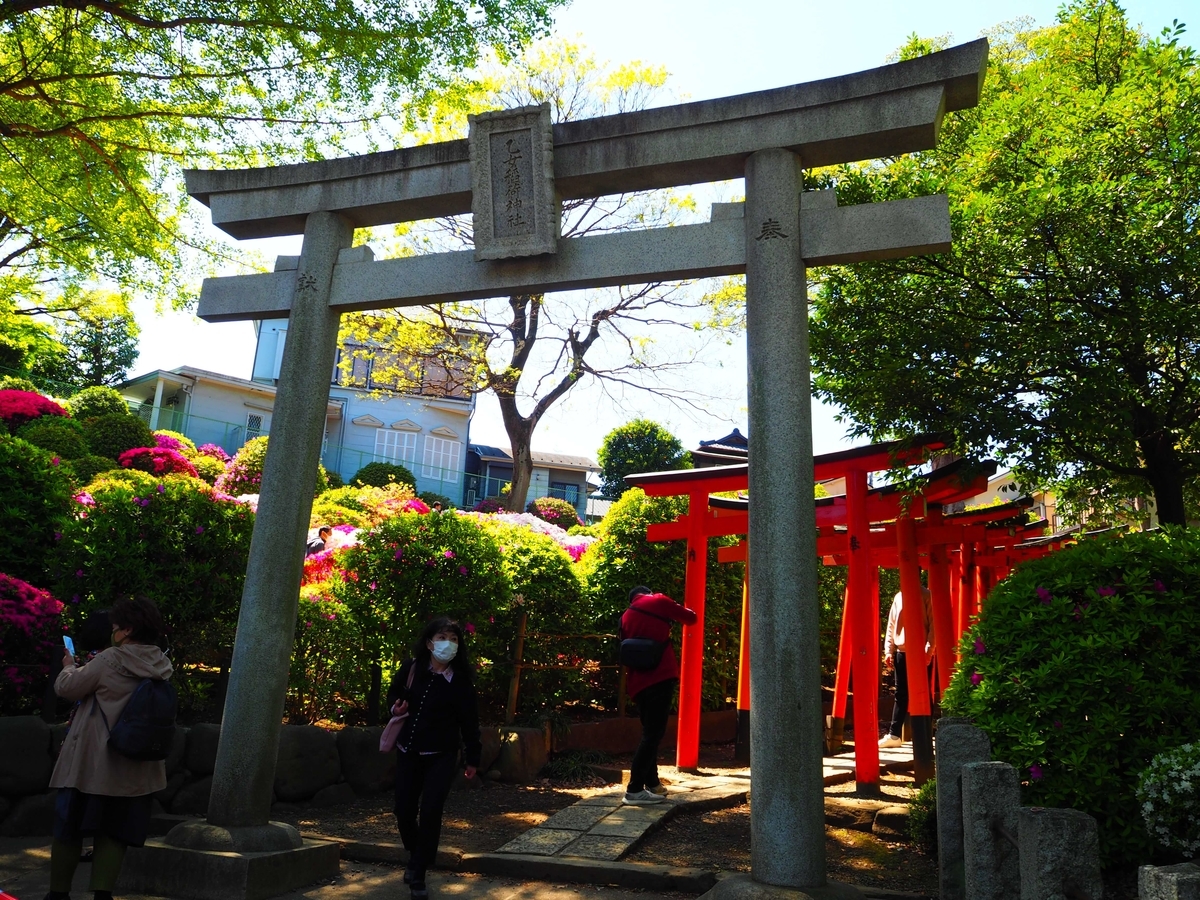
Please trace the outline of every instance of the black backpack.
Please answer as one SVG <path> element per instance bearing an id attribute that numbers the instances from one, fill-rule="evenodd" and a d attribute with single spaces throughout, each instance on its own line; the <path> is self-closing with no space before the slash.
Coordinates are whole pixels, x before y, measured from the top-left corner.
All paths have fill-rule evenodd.
<path id="1" fill-rule="evenodd" d="M 108 746 L 118 753 L 135 760 L 144 761 L 165 760 L 169 754 L 174 738 L 177 707 L 177 692 L 169 681 L 146 677 L 140 680 L 114 725 L 110 726 L 102 708 L 96 703 L 109 733 Z"/>
<path id="2" fill-rule="evenodd" d="M 621 638 L 618 657 L 620 664 L 637 671 L 652 671 L 659 665 L 668 642 L 654 640 L 649 638 L 623 638 L 623 615 L 618 621 L 618 634 Z M 673 620 L 636 607 L 631 604 L 629 608 L 636 612 L 671 624 Z"/>

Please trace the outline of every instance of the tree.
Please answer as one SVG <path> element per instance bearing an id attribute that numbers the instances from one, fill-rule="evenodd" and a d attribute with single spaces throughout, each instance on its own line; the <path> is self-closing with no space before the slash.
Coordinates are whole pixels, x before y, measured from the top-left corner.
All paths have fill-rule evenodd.
<path id="1" fill-rule="evenodd" d="M 483 47 L 508 53 L 543 31 L 558 0 L 430 0 L 424 3 L 251 0 L 216 4 L 203 0 L 158 0 L 133 4 L 101 0 L 6 0 L 0 7 L 0 303 L 28 313 L 58 301 L 57 292 L 68 285 L 102 277 L 121 286 L 163 291 L 184 247 L 203 243 L 189 228 L 177 184 L 180 165 L 236 165 L 319 157 L 366 135 L 376 120 L 420 102 L 447 85 L 451 72 L 474 63 Z"/>
<path id="2" fill-rule="evenodd" d="M 628 488 L 624 481 L 626 475 L 637 473 L 692 468 L 691 456 L 676 437 L 656 422 L 644 419 L 635 419 L 609 432 L 598 452 L 598 461 L 602 469 L 602 495 L 610 499 L 618 499 Z"/>
<path id="3" fill-rule="evenodd" d="M 950 254 L 825 270 L 816 290 L 812 338 L 816 394 L 844 406 L 857 434 L 878 438 L 913 432 L 953 431 L 962 450 L 995 454 L 1012 464 L 1025 484 L 1057 485 L 1064 494 L 1094 505 L 1107 498 L 1154 495 L 1161 522 L 1182 524 L 1200 461 L 1200 359 L 1200 248 L 1195 225 L 1200 203 L 1200 159 L 1194 148 L 1200 123 L 1200 72 L 1195 52 L 1179 43 L 1180 25 L 1152 40 L 1132 29 L 1112 0 L 1076 0 L 1063 7 L 1056 26 L 997 35 L 980 107 L 946 117 L 938 149 L 880 164 L 841 168 L 831 173 L 843 204 L 948 192 L 956 242 Z M 925 49 L 914 39 L 908 52 Z"/>
<path id="4" fill-rule="evenodd" d="M 38 377 L 81 388 L 93 386 L 111 386 L 123 381 L 129 368 L 137 358 L 139 329 L 132 315 L 128 313 L 82 318 L 59 329 L 61 352 L 39 359 L 32 368 L 32 373 Z"/>
<path id="5" fill-rule="evenodd" d="M 661 354 L 649 332 L 680 326 L 692 334 L 700 305 L 680 286 L 645 285 L 570 293 L 549 299 L 539 294 L 515 295 L 504 299 L 367 313 L 344 317 L 342 338 L 359 349 L 342 357 L 348 373 L 355 358 L 373 358 L 373 380 L 388 382 L 396 389 L 426 389 L 431 383 L 466 393 L 490 392 L 498 399 L 515 466 L 506 508 L 523 510 L 532 474 L 531 437 L 544 414 L 585 378 L 597 381 L 607 390 L 640 387 L 685 404 L 694 400 L 689 391 L 671 386 L 668 375 L 693 360 L 688 353 Z M 466 133 L 466 112 L 550 102 L 556 122 L 641 108 L 664 87 L 666 71 L 637 62 L 610 69 L 570 42 L 555 41 L 536 46 L 509 67 L 490 66 L 456 92 L 466 102 L 435 106 L 421 140 L 460 137 Z M 563 204 L 563 238 L 627 229 L 659 227 L 678 221 L 691 206 L 691 200 L 668 190 L 569 201 Z M 441 221 L 439 230 L 404 233 L 407 248 L 459 248 L 471 241 L 470 219 L 457 218 Z M 708 330 L 699 340 L 711 339 L 717 332 Z"/>

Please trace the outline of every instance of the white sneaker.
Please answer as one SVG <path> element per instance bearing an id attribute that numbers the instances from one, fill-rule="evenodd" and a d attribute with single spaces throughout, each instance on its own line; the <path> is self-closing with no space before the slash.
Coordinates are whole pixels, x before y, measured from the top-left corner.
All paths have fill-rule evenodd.
<path id="1" fill-rule="evenodd" d="M 663 802 L 666 797 L 656 794 L 648 789 L 644 789 L 633 793 L 627 792 L 623 798 L 624 805 L 651 805 Z"/>
<path id="2" fill-rule="evenodd" d="M 894 748 L 902 746 L 903 742 L 901 737 L 887 734 L 878 741 L 879 748 Z"/>

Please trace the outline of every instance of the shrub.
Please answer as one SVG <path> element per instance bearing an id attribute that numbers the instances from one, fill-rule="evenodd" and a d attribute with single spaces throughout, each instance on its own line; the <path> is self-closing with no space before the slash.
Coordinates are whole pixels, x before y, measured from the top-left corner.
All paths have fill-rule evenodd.
<path id="1" fill-rule="evenodd" d="M 109 415 L 121 415 L 134 417 L 127 402 L 114 388 L 103 386 L 94 386 L 83 389 L 72 396 L 67 402 L 70 412 L 74 417 L 82 420 Z"/>
<path id="2" fill-rule="evenodd" d="M 0 507 L 9 526 L 0 547 L 0 571 L 42 587 L 49 585 L 45 562 L 48 548 L 52 547 L 70 511 L 72 486 L 65 464 L 56 464 L 54 455 L 18 438 L 0 435 Z"/>
<path id="3" fill-rule="evenodd" d="M 432 508 L 435 503 L 441 503 L 443 510 L 450 510 L 455 508 L 455 505 L 448 496 L 432 491 L 422 491 L 416 496 L 429 507 Z"/>
<path id="4" fill-rule="evenodd" d="M 536 498 L 527 504 L 526 511 L 550 523 L 565 529 L 582 523 L 574 506 L 564 500 L 554 497 L 546 496 Z"/>
<path id="5" fill-rule="evenodd" d="M 589 631 L 613 633 L 620 614 L 628 605 L 628 590 L 641 583 L 681 601 L 684 597 L 686 545 L 683 541 L 650 543 L 646 539 L 647 524 L 671 521 L 687 510 L 687 497 L 649 498 L 641 489 L 631 489 L 615 502 L 601 525 L 601 539 L 578 562 L 593 621 Z M 717 564 L 716 555 L 720 540 L 709 541 L 707 592 L 706 596 L 703 698 L 704 709 L 720 709 L 736 694 L 743 564 Z M 616 672 L 607 681 L 608 697 L 616 699 Z M 610 641 L 607 662 L 615 662 L 616 641 Z M 672 629 L 677 651 L 681 628 Z"/>
<path id="6" fill-rule="evenodd" d="M 120 467 L 135 469 L 159 476 L 171 474 L 179 474 L 197 477 L 197 469 L 179 451 L 172 449 L 142 447 L 128 450 L 117 459 Z"/>
<path id="7" fill-rule="evenodd" d="M 592 525 L 576 524 L 567 529 L 567 533 L 572 536 L 599 537 L 601 532 L 599 523 Z"/>
<path id="8" fill-rule="evenodd" d="M 491 514 L 505 511 L 505 504 L 497 498 L 484 498 L 476 503 L 472 511 L 485 514 Z"/>
<path id="9" fill-rule="evenodd" d="M 216 481 L 225 471 L 225 463 L 211 456 L 198 453 L 189 459 L 196 472 L 196 476 L 213 486 Z"/>
<path id="10" fill-rule="evenodd" d="M 368 514 L 362 510 L 327 499 L 330 491 L 318 497 L 314 502 L 310 518 L 310 529 L 324 525 L 350 525 L 356 528 L 368 528 L 373 524 Z"/>
<path id="11" fill-rule="evenodd" d="M 908 834 L 911 841 L 924 852 L 936 857 L 938 848 L 936 790 L 936 779 L 931 779 L 921 786 L 909 805 Z"/>
<path id="12" fill-rule="evenodd" d="M 991 738 L 994 757 L 1011 764 L 1024 774 L 1023 802 L 1030 805 L 1073 807 L 1091 814 L 1098 822 L 1102 858 L 1106 866 L 1145 859 L 1151 849 L 1136 797 L 1136 777 L 1156 755 L 1200 738 L 1200 652 L 1200 532 L 1165 527 L 1161 532 L 1091 540 L 1022 566 L 995 588 L 962 645 L 963 660 L 943 701 L 949 715 L 970 716 Z"/>
<path id="13" fill-rule="evenodd" d="M 497 544 L 474 520 L 454 515 L 432 516 L 401 512 L 362 537 L 362 542 L 342 552 L 344 577 L 333 581 L 335 596 L 344 602 L 361 627 L 366 658 L 379 663 L 388 674 L 408 655 L 413 642 L 429 618 L 446 614 L 462 622 L 470 634 L 471 652 L 480 671 L 481 693 L 493 695 L 494 676 L 488 674 L 492 664 L 506 658 L 512 633 L 501 633 L 492 619 L 509 607 L 510 590 Z"/>
<path id="14" fill-rule="evenodd" d="M 69 414 L 63 407 L 51 400 L 37 393 L 23 390 L 0 390 L 0 420 L 3 420 L 11 434 L 27 423 L 45 416 L 58 416 L 65 417 Z"/>
<path id="15" fill-rule="evenodd" d="M 43 416 L 28 423 L 18 429 L 17 436 L 65 460 L 73 460 L 88 455 L 88 449 L 82 434 L 82 428 L 76 420 L 63 417 Z"/>
<path id="16" fill-rule="evenodd" d="M 306 585 L 301 590 L 285 710 L 291 723 L 312 723 L 320 721 L 346 722 L 348 715 L 358 710 L 370 690 L 371 667 L 361 655 L 346 652 L 346 648 L 362 646 L 358 623 L 342 603 L 333 597 L 326 583 Z"/>
<path id="17" fill-rule="evenodd" d="M 27 378 L 16 376 L 7 375 L 5 376 L 0 376 L 0 391 L 5 390 L 12 390 L 23 391 L 33 393 L 40 393 L 38 386 L 32 381 Z"/>
<path id="18" fill-rule="evenodd" d="M 264 435 L 250 440 L 239 449 L 223 474 L 216 480 L 216 489 L 232 496 L 259 493 L 269 437 Z M 329 488 L 325 468 L 319 462 L 314 496 L 318 496 Z"/>
<path id="19" fill-rule="evenodd" d="M 1151 839 L 1160 846 L 1179 853 L 1187 859 L 1195 858 L 1200 849 L 1200 743 L 1191 743 L 1155 756 L 1138 780 L 1137 797 L 1141 804 L 1143 821 Z"/>
<path id="20" fill-rule="evenodd" d="M 362 498 L 362 489 L 344 486 L 339 488 L 331 488 L 323 493 L 317 498 L 318 502 L 324 501 L 330 503 L 362 513 L 368 512 Z"/>
<path id="21" fill-rule="evenodd" d="M 85 422 L 84 433 L 91 454 L 117 459 L 127 450 L 143 447 L 153 447 L 155 443 L 149 427 L 139 418 L 129 414 L 107 413 L 94 418 L 90 418 Z"/>
<path id="22" fill-rule="evenodd" d="M 351 486 L 368 486 L 383 487 L 391 483 L 408 484 L 415 492 L 416 484 L 416 479 L 412 472 L 403 465 L 378 461 L 369 463 L 359 469 L 351 479 Z"/>
<path id="23" fill-rule="evenodd" d="M 62 605 L 50 594 L 14 577 L 0 573 L 0 674 L 0 715 L 32 714 L 40 711 L 47 679 L 62 656 Z"/>
<path id="24" fill-rule="evenodd" d="M 65 465 L 72 476 L 76 486 L 84 486 L 94 479 L 97 475 L 121 468 L 115 460 L 100 456 L 88 455 L 69 462 Z"/>
<path id="25" fill-rule="evenodd" d="M 174 450 L 189 458 L 197 453 L 196 444 L 181 433 L 165 429 L 161 429 L 153 432 L 156 447 Z"/>
<path id="26" fill-rule="evenodd" d="M 393 483 L 383 487 L 365 487 L 358 490 L 359 500 L 371 518 L 372 524 L 378 524 L 387 519 L 404 512 L 416 512 L 429 513 L 428 509 L 416 499 L 411 487 L 407 484 Z"/>
<path id="27" fill-rule="evenodd" d="M 330 489 L 342 488 L 346 485 L 340 474 L 335 471 L 327 471 L 327 482 Z"/>
<path id="28" fill-rule="evenodd" d="M 197 453 L 206 456 L 216 459 L 223 464 L 228 463 L 231 459 L 230 455 L 220 446 L 212 443 L 207 443 L 197 447 Z"/>
<path id="29" fill-rule="evenodd" d="M 167 623 L 184 706 L 195 704 L 198 694 L 188 676 L 198 664 L 218 666 L 231 645 L 238 614 L 254 517 L 248 506 L 217 498 L 212 488 L 197 479 L 182 474 L 158 477 L 131 468 L 102 475 L 76 496 L 75 513 L 66 523 L 52 558 L 57 593 L 67 604 L 71 621 L 78 622 L 94 609 L 111 606 L 119 597 L 140 593 L 155 599 Z"/>

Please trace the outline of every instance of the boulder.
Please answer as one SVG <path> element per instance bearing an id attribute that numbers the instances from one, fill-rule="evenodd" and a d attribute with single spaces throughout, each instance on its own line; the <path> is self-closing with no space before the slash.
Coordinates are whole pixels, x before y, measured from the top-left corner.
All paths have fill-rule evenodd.
<path id="1" fill-rule="evenodd" d="M 191 814 L 206 815 L 212 783 L 212 776 L 206 776 L 184 785 L 175 795 L 170 805 L 171 812 L 175 814 Z"/>
<path id="2" fill-rule="evenodd" d="M 533 728 L 511 728 L 501 735 L 501 748 L 495 766 L 500 773 L 501 780 L 510 783 L 527 783 L 533 780 L 546 763 L 548 757 L 544 730 Z"/>
<path id="3" fill-rule="evenodd" d="M 187 730 L 184 757 L 184 767 L 194 775 L 200 776 L 211 775 L 214 770 L 220 731 L 220 726 L 215 724 L 196 724 Z"/>
<path id="4" fill-rule="evenodd" d="M 357 795 L 353 787 L 347 781 L 320 789 L 311 799 L 310 805 L 314 807 L 326 807 L 350 804 L 357 800 Z"/>
<path id="5" fill-rule="evenodd" d="M 274 786 L 275 793 L 282 802 L 293 802 L 309 800 L 321 789 L 337 783 L 341 778 L 341 768 L 336 739 L 332 734 L 316 726 L 285 726 L 281 729 Z"/>
<path id="6" fill-rule="evenodd" d="M 167 784 L 165 788 L 157 792 L 154 796 L 162 804 L 164 808 L 169 808 L 176 796 L 185 784 L 187 779 L 186 775 L 182 772 L 178 772 L 168 777 Z"/>
<path id="7" fill-rule="evenodd" d="M 347 727 L 337 733 L 336 744 L 342 775 L 358 794 L 367 795 L 391 789 L 395 780 L 396 751 L 385 753 L 379 752 L 379 742 L 382 727 Z"/>
<path id="8" fill-rule="evenodd" d="M 501 740 L 500 729 L 496 726 L 483 726 L 481 730 L 481 761 L 478 768 L 482 772 L 486 772 L 492 768 L 498 758 L 501 747 Z"/>
<path id="9" fill-rule="evenodd" d="M 43 836 L 52 834 L 55 815 L 55 804 L 57 790 L 25 797 L 16 802 L 8 814 L 0 824 L 0 837 Z"/>
<path id="10" fill-rule="evenodd" d="M 9 811 L 12 807 L 12 803 L 4 797 L 0 797 L 0 822 L 2 822 Z"/>
<path id="11" fill-rule="evenodd" d="M 31 716 L 0 717 L 0 748 L 4 749 L 0 756 L 0 794 L 9 796 L 35 794 L 47 789 L 53 766 L 53 760 L 50 755 L 51 729 L 40 717 Z"/>
<path id="12" fill-rule="evenodd" d="M 181 772 L 186 751 L 189 729 L 177 725 L 175 731 L 172 746 L 166 759 L 166 769 L 168 777 Z"/>
<path id="13" fill-rule="evenodd" d="M 876 812 L 871 831 L 877 836 L 885 839 L 900 840 L 907 840 L 908 834 L 909 806 L 895 805 L 882 808 Z"/>

